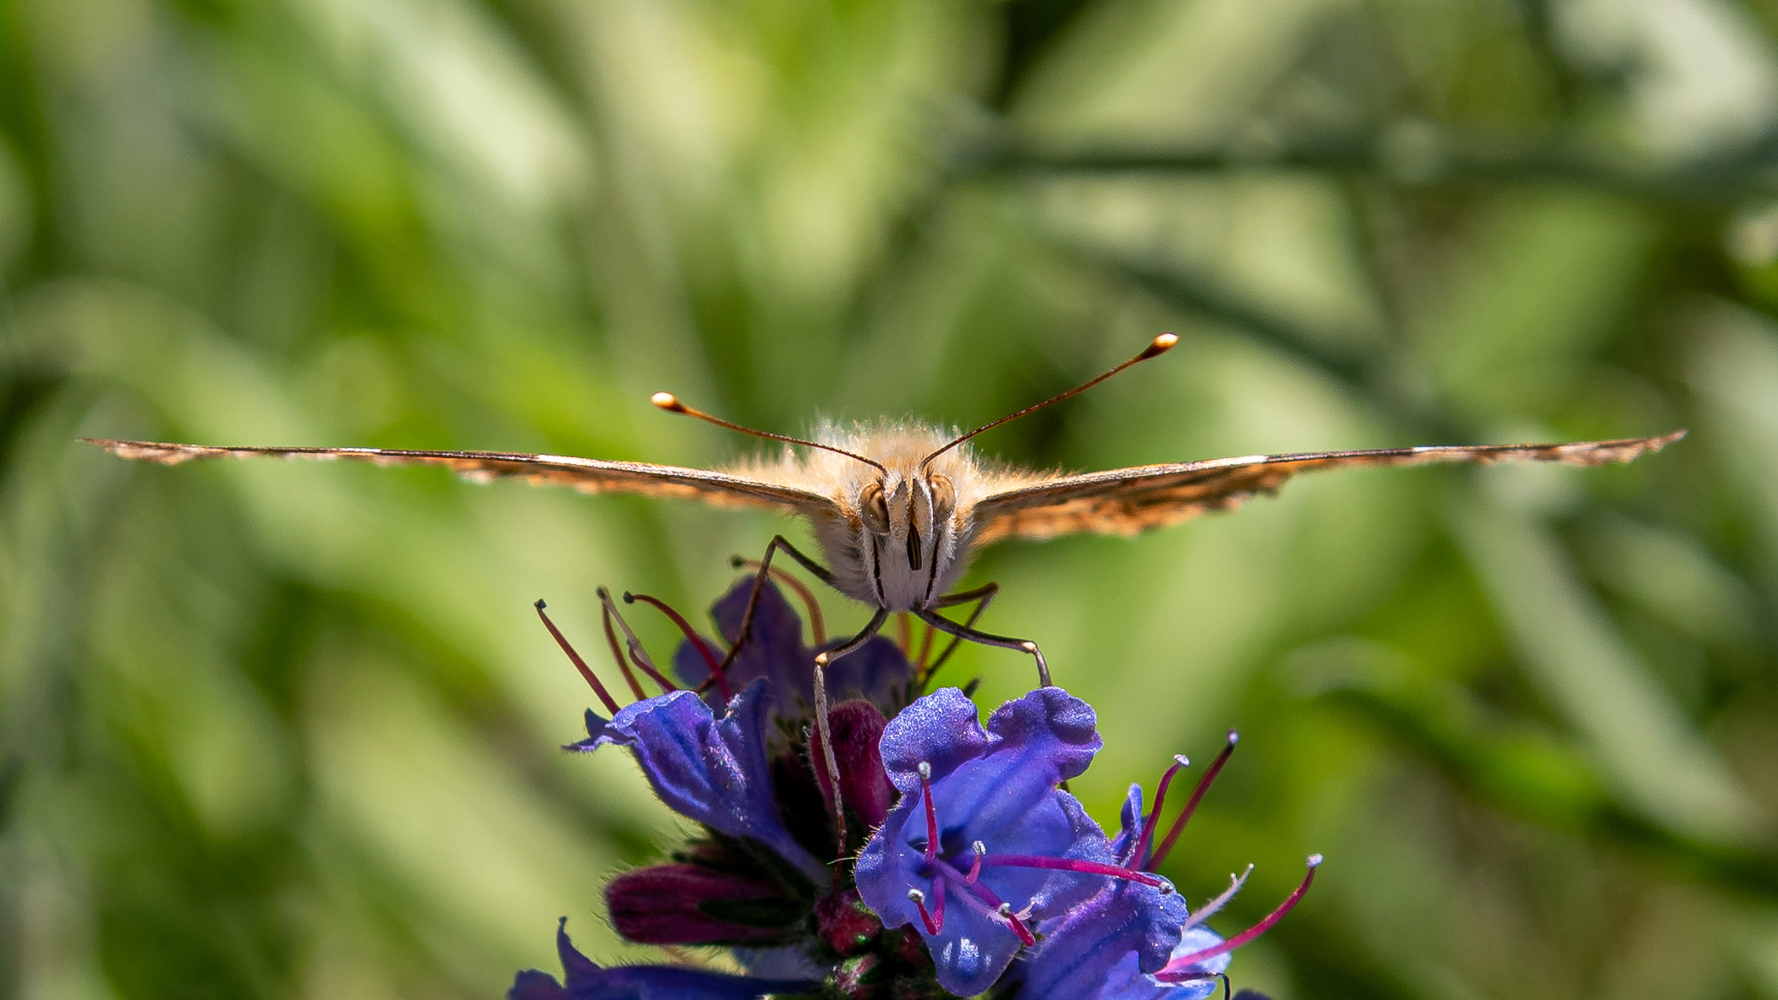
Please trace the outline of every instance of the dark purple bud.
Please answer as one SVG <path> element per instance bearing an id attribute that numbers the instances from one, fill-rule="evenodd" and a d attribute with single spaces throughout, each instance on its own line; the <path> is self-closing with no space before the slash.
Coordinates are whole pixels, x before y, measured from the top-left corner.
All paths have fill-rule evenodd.
<path id="1" fill-rule="evenodd" d="M 870 948 L 884 929 L 880 920 L 864 905 L 855 889 L 848 889 L 840 893 L 824 897 L 817 902 L 815 910 L 819 932 L 828 945 L 841 956 L 849 956 Z"/>
<path id="2" fill-rule="evenodd" d="M 896 794 L 883 767 L 879 744 L 887 722 L 881 711 L 868 701 L 854 700 L 835 705 L 830 712 L 830 728 L 832 732 L 842 801 L 867 827 L 876 828 L 887 818 Z M 830 803 L 832 799 L 831 783 L 825 771 L 824 753 L 818 730 L 811 729 L 810 750 L 822 792 Z"/>
<path id="3" fill-rule="evenodd" d="M 612 924 L 627 940 L 654 945 L 759 945 L 781 941 L 807 914 L 807 905 L 787 895 L 775 881 L 719 871 L 696 864 L 671 863 L 641 868 L 616 877 L 605 890 Z"/>

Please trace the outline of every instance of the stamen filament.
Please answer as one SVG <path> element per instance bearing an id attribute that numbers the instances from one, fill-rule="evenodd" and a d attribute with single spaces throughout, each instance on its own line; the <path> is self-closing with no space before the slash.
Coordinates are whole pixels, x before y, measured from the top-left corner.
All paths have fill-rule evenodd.
<path id="1" fill-rule="evenodd" d="M 939 836 L 935 808 L 930 785 L 931 767 L 928 762 L 923 761 L 918 764 L 917 772 L 921 782 L 928 841 L 924 854 L 924 860 L 927 865 L 933 864 L 937 856 L 939 847 Z"/>
<path id="2" fill-rule="evenodd" d="M 964 876 L 947 862 L 942 862 L 934 866 L 942 879 L 954 879 L 965 885 L 969 892 L 963 898 L 1007 919 L 1011 927 L 1025 945 L 1035 944 L 1035 938 L 1012 911 L 1010 903 L 1003 901 L 987 886 L 978 882 L 972 885 L 963 882 Z"/>
<path id="3" fill-rule="evenodd" d="M 1202 973 L 1186 973 L 1188 969 L 1208 959 L 1230 952 L 1259 937 L 1284 917 L 1305 895 L 1312 883 L 1316 870 L 1324 859 L 1318 853 L 1307 859 L 1308 869 L 1303 880 L 1287 899 L 1271 913 L 1249 929 L 1208 948 L 1171 960 L 1163 969 L 1154 974 L 1156 979 L 1166 982 L 1177 982 L 1189 978 L 1200 978 Z"/>
<path id="4" fill-rule="evenodd" d="M 1224 747 L 1199 781 L 1181 814 L 1176 818 L 1167 835 L 1153 855 L 1143 866 L 1146 870 L 1154 870 L 1164 861 L 1209 788 L 1226 764 L 1240 738 L 1237 730 L 1230 730 Z"/>
<path id="5" fill-rule="evenodd" d="M 1171 884 L 1165 879 L 1149 873 L 1098 862 L 1076 859 L 1026 855 L 991 855 L 984 857 L 978 856 L 979 864 L 988 867 L 1016 867 L 1068 871 L 1086 874 L 1094 874 L 1123 879 L 1167 891 L 1171 890 Z"/>
<path id="6" fill-rule="evenodd" d="M 620 708 L 596 676 L 545 612 L 546 603 L 541 599 L 537 599 L 534 606 L 544 625 L 609 712 L 615 716 Z"/>
<path id="7" fill-rule="evenodd" d="M 973 843 L 974 856 L 970 870 L 965 879 L 965 885 L 974 885 L 979 879 L 986 850 L 985 845 L 979 840 Z"/>
<path id="8" fill-rule="evenodd" d="M 1175 764 L 1168 768 L 1158 783 L 1152 808 L 1144 826 L 1137 845 L 1130 860 L 1139 866 L 1146 866 L 1148 849 L 1152 841 L 1153 830 L 1158 823 L 1171 780 L 1182 769 L 1190 765 L 1189 758 L 1183 755 L 1175 755 Z"/>
<path id="9" fill-rule="evenodd" d="M 710 675 L 715 681 L 724 703 L 732 699 L 732 691 L 721 668 L 721 662 L 714 652 L 683 616 L 664 602 L 650 595 L 625 592 L 623 596 L 626 603 L 641 601 L 654 607 L 668 617 L 694 647 L 705 662 Z"/>
<path id="10" fill-rule="evenodd" d="M 668 693 L 679 690 L 678 686 L 669 680 L 656 669 L 641 643 L 616 607 L 608 589 L 602 586 L 596 591 L 609 614 L 613 617 L 625 636 L 630 658 L 633 663 L 659 685 L 664 693 Z"/>
<path id="11" fill-rule="evenodd" d="M 942 929 L 942 924 L 937 923 L 925 905 L 925 894 L 916 888 L 910 888 L 906 896 L 915 904 L 924 925 L 929 935 L 938 936 Z"/>
<path id="12" fill-rule="evenodd" d="M 602 623 L 611 654 L 637 701 L 644 700 L 646 696 L 619 645 L 612 622 L 612 615 L 610 607 L 602 603 L 601 607 Z"/>

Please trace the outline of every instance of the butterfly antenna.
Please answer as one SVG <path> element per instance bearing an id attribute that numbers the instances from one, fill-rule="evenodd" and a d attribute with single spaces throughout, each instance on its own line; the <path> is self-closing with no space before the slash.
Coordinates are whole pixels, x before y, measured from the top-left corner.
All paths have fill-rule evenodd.
<path id="1" fill-rule="evenodd" d="M 650 398 L 653 405 L 665 411 L 690 416 L 733 431 L 801 446 L 829 451 L 854 459 L 874 467 L 886 474 L 887 470 L 880 463 L 852 452 L 833 446 L 780 434 L 755 429 L 734 423 L 686 406 L 674 394 L 667 392 L 657 392 Z"/>
<path id="2" fill-rule="evenodd" d="M 922 459 L 922 468 L 947 451 L 988 430 L 1065 400 L 1085 391 L 1135 365 L 1165 353 L 1177 344 L 1178 338 L 1175 334 L 1166 333 L 1156 337 L 1141 353 L 1092 379 L 1055 396 L 1007 415 L 974 429 L 951 441 Z"/>

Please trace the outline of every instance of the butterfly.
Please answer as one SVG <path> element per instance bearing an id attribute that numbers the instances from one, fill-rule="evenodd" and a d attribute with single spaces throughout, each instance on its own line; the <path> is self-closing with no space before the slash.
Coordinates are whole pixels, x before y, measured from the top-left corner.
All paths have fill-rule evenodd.
<path id="1" fill-rule="evenodd" d="M 764 508 L 801 516 L 809 522 L 827 564 L 811 559 L 779 534 L 768 544 L 730 659 L 747 638 L 758 596 L 779 550 L 836 590 L 876 609 L 868 624 L 855 636 L 817 658 L 820 667 L 859 647 L 882 628 L 890 613 L 909 612 L 931 627 L 961 639 L 1033 654 L 1044 686 L 1050 682 L 1047 664 L 1035 642 L 978 631 L 974 624 L 999 588 L 993 583 L 969 591 L 949 592 L 976 549 L 1009 538 L 1041 539 L 1081 532 L 1127 535 L 1174 524 L 1204 512 L 1231 509 L 1252 496 L 1274 493 L 1288 478 L 1309 471 L 1350 467 L 1536 461 L 1588 466 L 1627 462 L 1683 438 L 1683 430 L 1656 437 L 1554 444 L 1438 446 L 1246 456 L 1073 474 L 1027 471 L 985 463 L 963 445 L 982 432 L 1070 397 L 1174 347 L 1178 337 L 1164 333 L 1130 360 L 1066 392 L 955 437 L 930 425 L 882 423 L 823 429 L 813 441 L 743 427 L 686 406 L 670 393 L 655 394 L 656 407 L 803 449 L 716 470 L 522 453 L 309 447 L 227 447 L 86 438 L 120 457 L 169 464 L 218 456 L 344 459 L 387 465 L 436 465 L 478 482 L 507 477 L 568 486 L 586 493 L 614 492 L 698 500 L 712 505 Z M 957 622 L 937 612 L 974 603 L 969 619 Z"/>

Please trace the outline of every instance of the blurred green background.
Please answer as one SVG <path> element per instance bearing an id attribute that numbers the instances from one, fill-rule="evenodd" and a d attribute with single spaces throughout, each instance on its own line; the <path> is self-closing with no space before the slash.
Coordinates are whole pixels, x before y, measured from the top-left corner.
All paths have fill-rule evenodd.
<path id="1" fill-rule="evenodd" d="M 1151 785 L 1174 752 L 1207 759 L 1233 725 L 1244 742 L 1166 871 L 1196 900 L 1251 860 L 1258 873 L 1220 924 L 1235 931 L 1282 898 L 1311 850 L 1330 857 L 1306 905 L 1235 960 L 1236 979 L 1282 999 L 1778 997 L 1778 234 L 1778 4 L 1727 0 L 1015 0 L 1006 3 L 651 0 L 0 0 L 0 996 L 28 998 L 497 997 L 521 965 L 550 967 L 556 917 L 599 959 L 642 959 L 602 922 L 601 881 L 681 831 L 622 754 L 562 755 L 591 697 L 532 616 L 540 595 L 586 652 L 600 653 L 594 586 L 653 591 L 696 616 L 732 579 L 725 559 L 794 526 L 767 516 L 452 479 L 438 471 L 275 463 L 133 466 L 73 441 L 82 434 L 207 442 L 505 449 L 701 465 L 748 454 L 755 443 L 650 408 L 654 389 L 770 430 L 888 413 L 972 426 L 1077 382 L 1173 329 L 1182 347 L 1080 399 L 984 436 L 981 449 L 1018 463 L 1084 469 L 1270 451 L 1640 435 L 1691 427 L 1689 440 L 1627 468 L 1367 471 L 1316 476 L 1241 511 L 1142 537 L 1006 545 L 982 555 L 969 579 L 1005 585 L 984 626 L 1041 641 L 1059 680 L 1099 708 L 1107 749 L 1075 788 L 1106 823 L 1130 780 Z M 994 704 L 1030 683 L 1024 656 L 968 647 L 948 671 Z M 865 609 L 833 599 L 831 629 L 861 624 Z M 673 640 L 659 618 L 635 616 L 657 653 Z"/>

